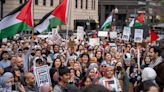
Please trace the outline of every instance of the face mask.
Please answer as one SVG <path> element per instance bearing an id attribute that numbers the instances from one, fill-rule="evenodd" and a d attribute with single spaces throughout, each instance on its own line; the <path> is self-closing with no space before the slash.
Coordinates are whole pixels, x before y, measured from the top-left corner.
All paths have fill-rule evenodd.
<path id="1" fill-rule="evenodd" d="M 117 70 L 120 71 L 122 67 L 121 66 L 117 66 Z"/>

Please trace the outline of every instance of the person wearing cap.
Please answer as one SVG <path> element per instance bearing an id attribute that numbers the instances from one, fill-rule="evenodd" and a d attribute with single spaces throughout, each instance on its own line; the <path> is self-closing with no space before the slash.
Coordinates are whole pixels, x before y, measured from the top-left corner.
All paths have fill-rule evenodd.
<path id="1" fill-rule="evenodd" d="M 154 92 L 158 92 L 158 86 L 155 80 L 156 76 L 157 78 L 157 73 L 156 72 L 153 68 L 149 67 L 147 67 L 143 69 L 142 73 L 141 77 L 142 75 L 142 81 L 138 87 L 138 89 L 137 87 L 138 91 Z M 155 91 L 151 91 L 152 89 Z M 148 91 L 149 89 L 150 91 Z M 152 85 L 149 85 L 150 84 Z"/>
<path id="2" fill-rule="evenodd" d="M 107 61 L 103 61 L 100 65 L 99 68 L 102 76 L 103 74 L 104 76 L 104 71 L 105 71 L 107 66 L 110 66 L 105 62 Z"/>
<path id="3" fill-rule="evenodd" d="M 104 86 L 105 87 L 109 90 L 113 92 L 121 92 L 122 91 L 119 81 L 114 75 L 114 67 L 110 66 L 109 66 L 107 67 L 106 68 L 106 69 L 104 73 L 104 76 L 99 80 L 99 84 Z"/>

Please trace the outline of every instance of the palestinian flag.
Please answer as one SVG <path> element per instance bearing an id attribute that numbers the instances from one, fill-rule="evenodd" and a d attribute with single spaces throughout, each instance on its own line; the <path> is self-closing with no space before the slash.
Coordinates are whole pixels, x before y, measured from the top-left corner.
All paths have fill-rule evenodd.
<path id="1" fill-rule="evenodd" d="M 0 39 L 1 39 L 14 36 L 16 34 L 21 31 L 25 30 L 29 30 L 33 29 L 31 28 L 33 25 L 32 9 L 32 0 L 27 0 L 29 1 L 25 3 L 20 6 L 11 12 L 5 17 L 0 21 Z"/>
<path id="2" fill-rule="evenodd" d="M 111 27 L 112 19 L 113 18 L 112 15 L 108 17 L 104 23 L 101 28 L 101 30 L 104 30 L 102 31 L 106 30 L 107 27 Z"/>
<path id="3" fill-rule="evenodd" d="M 139 16 L 135 19 L 137 20 L 133 19 L 132 20 L 129 25 L 129 27 L 141 27 L 143 25 L 144 21 L 144 14 L 142 13 L 143 14 L 139 14 Z"/>
<path id="4" fill-rule="evenodd" d="M 150 30 L 150 42 L 151 44 L 159 38 L 158 34 L 153 30 Z"/>
<path id="5" fill-rule="evenodd" d="M 65 25 L 66 23 L 66 16 L 67 12 L 66 14 L 67 10 L 67 2 L 68 4 L 67 0 L 63 0 L 61 4 L 60 4 L 52 11 L 44 16 L 40 22 L 40 23 L 35 26 L 35 33 L 41 33 L 45 31 L 52 30 L 50 29 L 59 25 Z"/>

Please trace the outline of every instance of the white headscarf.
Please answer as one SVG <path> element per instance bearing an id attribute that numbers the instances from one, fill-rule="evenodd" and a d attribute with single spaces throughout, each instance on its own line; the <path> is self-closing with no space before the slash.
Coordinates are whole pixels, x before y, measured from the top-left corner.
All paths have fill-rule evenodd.
<path id="1" fill-rule="evenodd" d="M 3 74 L 0 78 L 0 84 L 2 88 L 2 92 L 12 92 L 12 83 L 11 82 L 7 83 L 5 82 L 8 80 L 12 77 L 13 77 L 13 74 L 11 72 L 7 72 Z"/>

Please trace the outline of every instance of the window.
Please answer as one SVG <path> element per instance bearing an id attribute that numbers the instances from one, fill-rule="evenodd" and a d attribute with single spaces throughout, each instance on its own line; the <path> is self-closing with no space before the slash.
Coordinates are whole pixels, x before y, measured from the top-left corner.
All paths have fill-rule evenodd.
<path id="1" fill-rule="evenodd" d="M 88 9 L 88 0 L 86 0 L 86 9 Z"/>
<path id="2" fill-rule="evenodd" d="M 50 5 L 51 6 L 53 6 L 53 0 L 51 0 Z"/>
<path id="3" fill-rule="evenodd" d="M 75 8 L 78 8 L 78 0 L 75 0 Z"/>
<path id="4" fill-rule="evenodd" d="M 81 10 L 83 7 L 83 0 L 81 0 Z"/>
<path id="5" fill-rule="evenodd" d="M 93 9 L 93 0 L 92 0 L 91 9 Z"/>
<path id="6" fill-rule="evenodd" d="M 38 0 L 35 0 L 35 5 L 38 5 Z"/>
<path id="7" fill-rule="evenodd" d="M 23 0 L 19 0 L 19 3 L 22 4 L 23 2 Z"/>
<path id="8" fill-rule="evenodd" d="M 46 6 L 46 0 L 43 0 L 43 5 Z"/>
<path id="9" fill-rule="evenodd" d="M 5 0 L 2 0 L 2 3 L 5 3 Z"/>
<path id="10" fill-rule="evenodd" d="M 94 1 L 94 9 L 95 11 L 96 1 L 95 0 Z"/>

